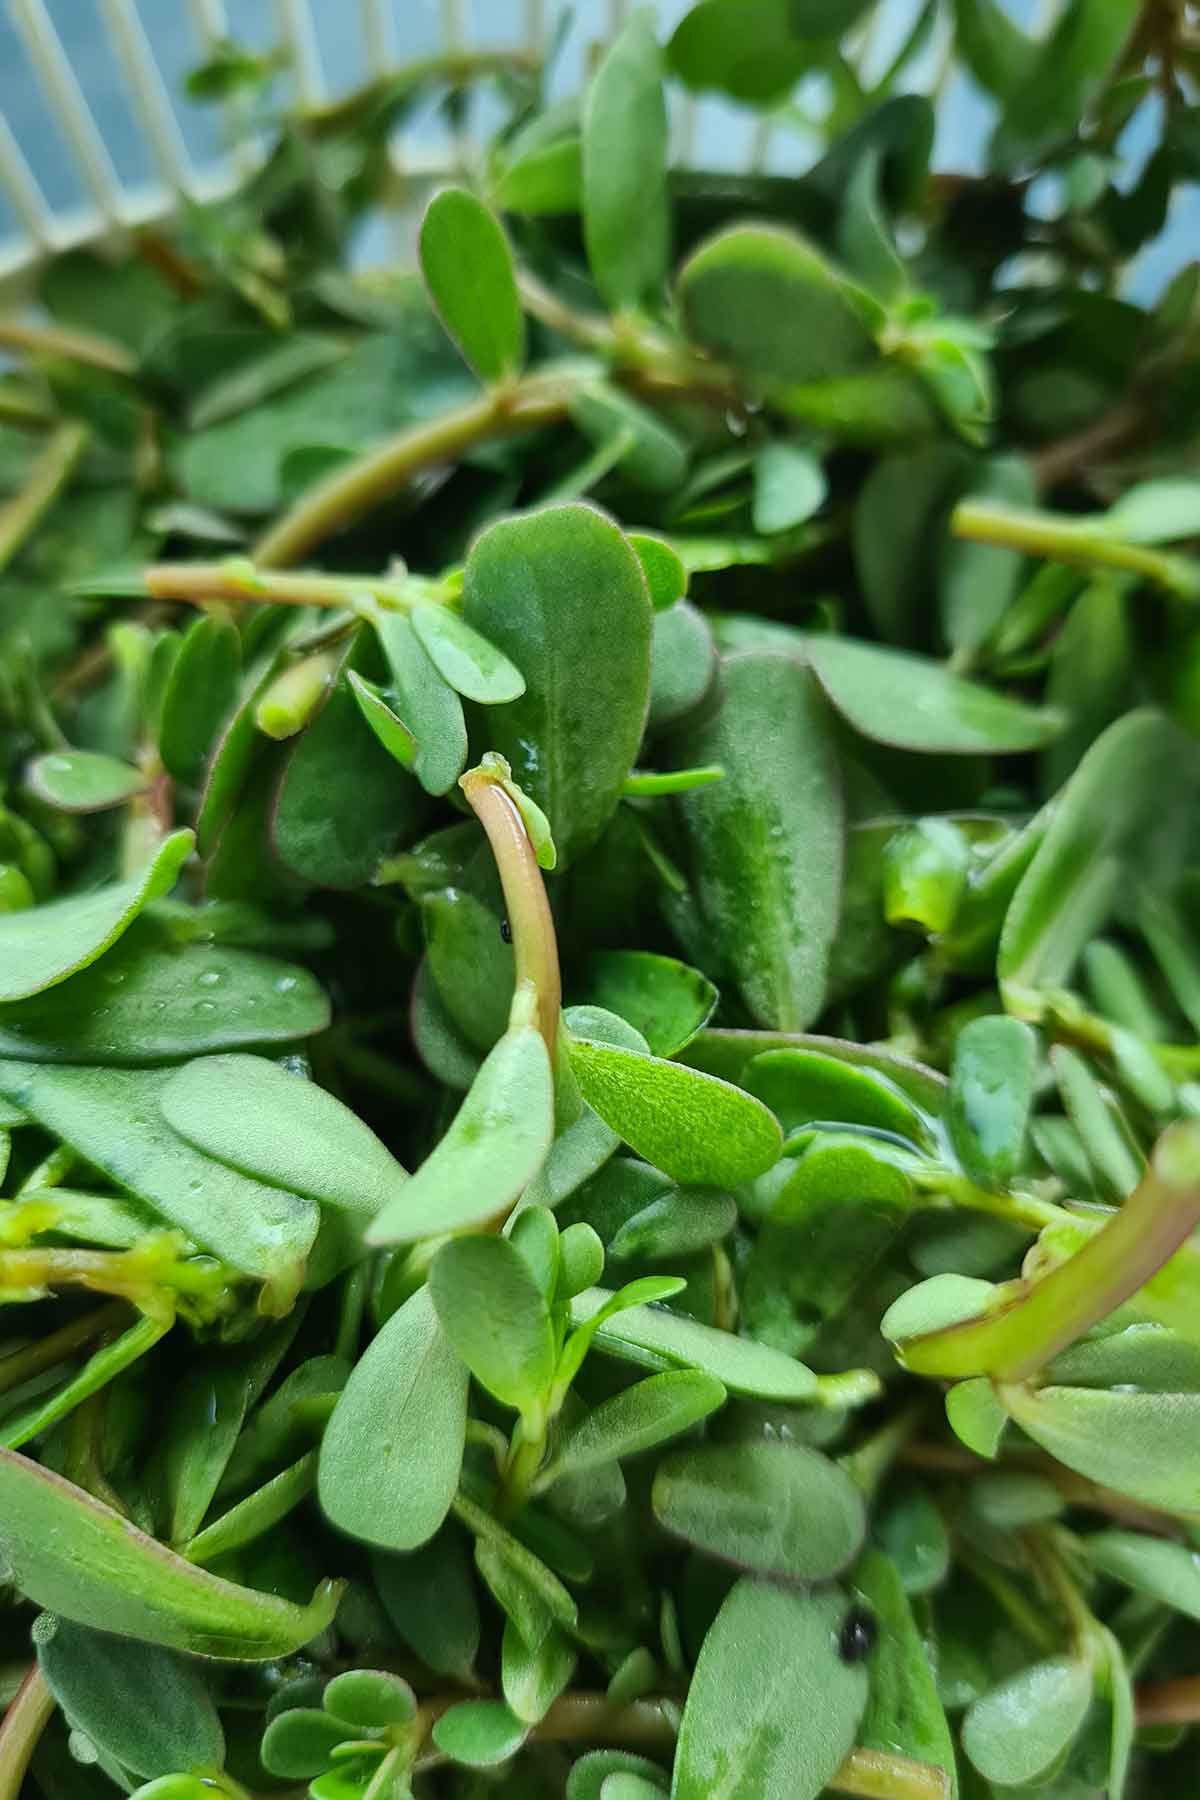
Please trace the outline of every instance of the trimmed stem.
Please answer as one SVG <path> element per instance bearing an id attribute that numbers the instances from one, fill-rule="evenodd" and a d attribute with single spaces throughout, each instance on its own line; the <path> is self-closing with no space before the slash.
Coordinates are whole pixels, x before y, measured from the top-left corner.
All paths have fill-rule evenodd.
<path id="1" fill-rule="evenodd" d="M 0 346 L 24 352 L 57 357 L 116 374 L 131 376 L 137 372 L 137 360 L 122 346 L 98 335 L 54 326 L 35 325 L 9 317 L 0 318 Z"/>
<path id="2" fill-rule="evenodd" d="M 405 610 L 434 596 L 423 591 L 418 595 L 408 591 L 407 581 L 368 575 L 337 576 L 318 571 L 284 573 L 258 568 L 249 558 L 232 557 L 213 562 L 162 563 L 146 568 L 143 577 L 148 594 L 159 600 L 206 605 L 214 601 L 255 602 L 344 609 L 369 596 L 390 610 Z"/>
<path id="3" fill-rule="evenodd" d="M 88 439 L 88 427 L 76 422 L 62 425 L 54 431 L 36 460 L 25 486 L 0 509 L 0 569 L 6 567 L 56 499 L 73 471 Z"/>
<path id="4" fill-rule="evenodd" d="M 30 1669 L 0 1725 L 0 1800 L 17 1800 L 35 1749 L 55 1709 L 56 1703 L 36 1662 Z"/>
<path id="5" fill-rule="evenodd" d="M 863 1797 L 867 1800 L 949 1800 L 953 1790 L 948 1775 L 938 1767 L 875 1749 L 857 1748 L 851 1750 L 828 1784 L 832 1791 Z"/>
<path id="6" fill-rule="evenodd" d="M 495 390 L 433 421 L 421 423 L 379 445 L 318 483 L 266 532 L 254 548 L 253 559 L 263 567 L 285 568 L 404 488 L 414 475 L 432 466 L 457 460 L 481 442 L 554 423 L 565 417 L 575 384 L 561 378 L 531 377 L 506 390 Z"/>
<path id="7" fill-rule="evenodd" d="M 1110 568 L 1126 570 L 1157 583 L 1170 592 L 1187 599 L 1200 599 L 1200 565 L 1191 559 L 1105 535 L 1103 527 L 1050 513 L 1011 507 L 975 499 L 960 502 L 950 517 L 953 534 L 971 541 L 987 543 L 1086 568 Z"/>
<path id="8" fill-rule="evenodd" d="M 553 1064 L 557 1056 L 561 983 L 555 927 L 545 887 L 532 844 L 517 805 L 501 784 L 484 769 L 473 769 L 461 778 L 460 786 L 488 836 L 500 876 L 515 955 L 515 979 L 518 992 L 525 981 L 531 983 L 537 994 L 537 1020 Z"/>
<path id="9" fill-rule="evenodd" d="M 1157 1142 L 1148 1171 L 1122 1208 L 1071 1257 L 995 1312 L 910 1339 L 900 1347 L 905 1364 L 913 1372 L 949 1378 L 988 1374 L 1007 1383 L 1021 1383 L 1149 1281 L 1188 1238 L 1200 1219 L 1200 1124 L 1185 1122 L 1168 1127 Z"/>
<path id="10" fill-rule="evenodd" d="M 1193 1724 L 1200 1720 L 1200 1676 L 1185 1676 L 1141 1684 L 1136 1690 L 1136 1718 L 1138 1726 L 1176 1724 Z"/>

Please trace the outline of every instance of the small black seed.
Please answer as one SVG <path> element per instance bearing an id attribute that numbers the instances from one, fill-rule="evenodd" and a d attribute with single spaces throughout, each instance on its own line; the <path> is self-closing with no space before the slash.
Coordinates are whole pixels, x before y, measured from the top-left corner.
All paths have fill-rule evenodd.
<path id="1" fill-rule="evenodd" d="M 502 940 L 506 943 L 512 943 L 512 933 L 511 928 L 507 919 L 503 919 L 500 925 L 500 929 Z"/>
<path id="2" fill-rule="evenodd" d="M 878 1624 L 875 1616 L 867 1607 L 855 1606 L 847 1613 L 840 1631 L 838 1648 L 841 1659 L 847 1663 L 856 1663 L 865 1659 L 874 1647 L 878 1636 Z"/>

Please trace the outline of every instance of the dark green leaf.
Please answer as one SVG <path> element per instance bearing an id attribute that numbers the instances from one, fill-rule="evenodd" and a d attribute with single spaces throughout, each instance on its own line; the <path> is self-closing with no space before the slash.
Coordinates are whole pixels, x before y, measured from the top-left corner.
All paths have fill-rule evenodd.
<path id="1" fill-rule="evenodd" d="M 658 302 L 667 272 L 671 239 L 666 182 L 668 123 L 652 10 L 637 9 L 605 56 L 589 86 L 584 107 L 582 145 L 582 196 L 584 235 L 592 273 L 603 296 L 615 311 Z"/>
<path id="2" fill-rule="evenodd" d="M 1033 1101 L 1038 1055 L 1037 1038 L 1028 1026 L 999 1014 L 969 1022 L 955 1042 L 946 1120 L 956 1153 L 970 1177 L 985 1186 L 1003 1186 L 1022 1165 L 1029 1117 Z"/>
<path id="3" fill-rule="evenodd" d="M 435 195 L 427 208 L 420 228 L 420 257 L 422 273 L 442 322 L 471 367 L 484 381 L 499 382 L 516 376 L 524 359 L 525 332 L 510 248 L 501 227 L 485 206 L 466 189 L 449 186 Z"/>
<path id="4" fill-rule="evenodd" d="M 374 622 L 391 675 L 392 697 L 383 696 L 417 742 L 413 771 L 422 787 L 431 794 L 443 794 L 453 787 L 466 765 L 468 743 L 462 704 L 457 693 L 437 670 L 417 636 L 410 619 L 395 613 L 379 612 Z"/>
<path id="5" fill-rule="evenodd" d="M 237 704 L 242 645 L 236 628 L 230 620 L 212 612 L 194 621 L 184 637 L 163 696 L 159 743 L 160 754 L 168 771 L 179 781 L 195 783 L 200 778 L 214 741 Z"/>
<path id="6" fill-rule="evenodd" d="M 830 701 L 856 732 L 895 748 L 933 754 L 1003 754 L 1038 748 L 1051 741 L 1061 729 L 1061 719 L 953 675 L 935 662 L 843 637 L 809 637 L 806 648 L 813 668 Z"/>
<path id="7" fill-rule="evenodd" d="M 931 1764 L 945 1773 L 948 1795 L 955 1794 L 957 1783 L 954 1744 L 925 1647 L 906 1594 L 893 1563 L 877 1549 L 867 1549 L 853 1571 L 853 1585 L 871 1609 L 879 1628 L 873 1653 L 869 1659 L 870 1695 L 858 1736 L 859 1744 L 893 1754 L 897 1751 L 919 1763 Z"/>
<path id="8" fill-rule="evenodd" d="M 637 1028 L 655 1056 L 673 1057 L 707 1022 L 718 1000 L 717 989 L 698 971 L 673 958 L 637 951 L 601 951 L 593 953 L 584 964 L 580 975 L 588 1001 L 615 1013 Z"/>
<path id="9" fill-rule="evenodd" d="M 681 763 L 721 765 L 726 773 L 722 783 L 681 798 L 680 805 L 693 852 L 697 900 L 752 1015 L 762 1024 L 795 1031 L 811 1023 L 823 1005 L 830 950 L 837 930 L 843 859 L 843 802 L 832 732 L 819 691 L 805 669 L 792 657 L 751 650 L 723 663 L 724 701 L 716 719 L 681 732 L 675 748 Z M 753 932 L 744 928 L 748 916 L 756 921 Z"/>
<path id="10" fill-rule="evenodd" d="M 527 689 L 521 699 L 488 709 L 488 740 L 510 763 L 514 778 L 547 815 L 562 868 L 595 842 L 616 808 L 623 782 L 633 766 L 646 720 L 649 691 L 652 611 L 638 557 L 617 528 L 593 508 L 576 504 L 551 507 L 492 525 L 473 545 L 465 570 L 464 613 L 466 621 L 507 654 L 524 674 Z"/>

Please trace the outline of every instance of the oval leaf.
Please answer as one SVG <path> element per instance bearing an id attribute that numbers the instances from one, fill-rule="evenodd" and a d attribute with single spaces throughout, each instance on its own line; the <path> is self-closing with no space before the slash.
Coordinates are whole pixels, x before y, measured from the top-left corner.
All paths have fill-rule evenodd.
<path id="1" fill-rule="evenodd" d="M 465 1434 L 468 1371 L 445 1338 L 428 1287 L 422 1287 L 389 1319 L 358 1362 L 333 1411 L 321 1445 L 318 1491 L 322 1509 L 336 1528 L 383 1550 L 410 1550 L 425 1543 L 443 1524 L 458 1486 Z"/>
<path id="2" fill-rule="evenodd" d="M 582 145 L 582 203 L 584 234 L 589 263 L 598 288 L 611 308 L 618 310 L 655 304 L 660 298 L 669 260 L 670 230 L 667 191 L 668 116 L 662 86 L 661 57 L 654 34 L 653 12 L 639 7 L 606 54 L 589 87 L 584 106 Z"/>
<path id="3" fill-rule="evenodd" d="M 655 1476 L 651 1500 L 655 1514 L 664 1528 L 713 1556 L 756 1572 L 799 1581 L 823 1581 L 843 1569 L 860 1549 L 867 1524 L 861 1491 L 835 1463 L 802 1445 L 775 1442 L 752 1442 L 687 1449 L 663 1460 Z"/>
<path id="4" fill-rule="evenodd" d="M 75 813 L 97 812 L 123 804 L 148 786 L 148 779 L 142 772 L 111 756 L 89 751 L 64 750 L 50 752 L 34 759 L 28 766 L 26 778 L 30 790 L 41 800 L 57 810 Z"/>
<path id="5" fill-rule="evenodd" d="M 495 383 L 517 375 L 524 359 L 525 331 L 510 247 L 501 226 L 479 199 L 462 187 L 449 187 L 433 196 L 420 227 L 419 250 L 422 273 L 439 316 L 467 362 L 483 380 Z"/>
<path id="6" fill-rule="evenodd" d="M 555 1348 L 548 1301 L 514 1243 L 499 1237 L 468 1236 L 456 1239 L 441 1250 L 430 1267 L 429 1288 L 446 1336 L 477 1381 L 505 1404 L 520 1409 L 533 1406 L 546 1393 L 554 1376 Z"/>
<path id="7" fill-rule="evenodd" d="M 576 1475 L 627 1456 L 638 1454 L 685 1432 L 724 1404 L 727 1391 L 717 1379 L 698 1371 L 674 1370 L 640 1381 L 591 1410 L 566 1434 L 546 1478 L 548 1482 L 562 1475 Z"/>

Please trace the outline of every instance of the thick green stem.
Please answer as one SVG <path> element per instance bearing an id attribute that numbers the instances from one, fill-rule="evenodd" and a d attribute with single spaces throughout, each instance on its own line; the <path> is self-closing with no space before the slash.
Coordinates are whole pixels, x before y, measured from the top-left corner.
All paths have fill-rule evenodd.
<path id="1" fill-rule="evenodd" d="M 320 482 L 267 531 L 254 548 L 252 559 L 262 567 L 285 568 L 404 488 L 414 475 L 437 464 L 456 461 L 479 443 L 557 422 L 565 416 L 576 384 L 559 377 L 532 377 L 504 391 L 492 390 L 463 407 L 417 425 L 379 445 Z"/>
<path id="2" fill-rule="evenodd" d="M 0 1800 L 18 1800 L 26 1773 L 39 1740 L 55 1709 L 55 1702 L 37 1664 L 34 1663 L 0 1725 Z"/>
<path id="3" fill-rule="evenodd" d="M 553 1062 L 556 1058 L 561 995 L 561 981 L 554 921 L 535 851 L 517 804 L 496 777 L 486 769 L 473 769 L 461 778 L 460 786 L 487 833 L 500 876 L 515 956 L 515 975 L 518 992 L 527 981 L 536 991 L 538 1023 Z"/>
<path id="4" fill-rule="evenodd" d="M 901 1347 L 904 1364 L 914 1372 L 951 1379 L 983 1374 L 1011 1383 L 1022 1382 L 1147 1283 L 1188 1238 L 1200 1219 L 1200 1124 L 1188 1121 L 1169 1126 L 1157 1142 L 1148 1171 L 1121 1209 L 1071 1257 L 1035 1283 L 1024 1285 L 1013 1300 L 989 1314 L 907 1340 Z"/>
<path id="5" fill-rule="evenodd" d="M 1115 568 L 1138 574 L 1187 599 L 1200 599 L 1200 565 L 1196 561 L 1147 546 L 1131 544 L 1108 534 L 1093 521 L 1080 521 L 1046 512 L 1026 510 L 969 498 L 959 503 L 951 517 L 951 528 L 957 536 L 1087 568 Z"/>
<path id="6" fill-rule="evenodd" d="M 35 462 L 25 486 L 0 509 L 0 570 L 7 565 L 42 519 L 61 491 L 75 467 L 88 439 L 88 427 L 76 422 L 62 425 L 54 432 Z"/>

